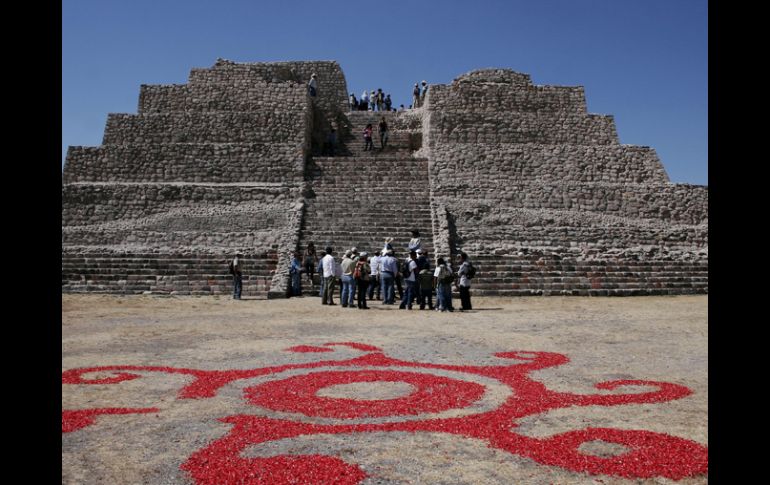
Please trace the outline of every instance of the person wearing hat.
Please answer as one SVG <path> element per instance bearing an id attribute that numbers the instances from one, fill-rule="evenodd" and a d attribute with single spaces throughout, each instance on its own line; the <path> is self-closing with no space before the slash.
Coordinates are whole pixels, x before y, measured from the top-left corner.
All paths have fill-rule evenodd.
<path id="1" fill-rule="evenodd" d="M 426 81 L 424 79 L 422 82 L 422 91 L 420 97 L 420 106 L 424 105 L 426 95 L 428 90 L 428 86 Z"/>
<path id="2" fill-rule="evenodd" d="M 315 97 L 317 93 L 318 84 L 317 83 L 317 78 L 315 73 L 313 73 L 310 80 L 308 84 L 308 87 L 309 93 L 311 97 Z"/>
<path id="3" fill-rule="evenodd" d="M 352 259 L 353 254 L 352 250 L 347 250 L 345 253 L 341 263 L 342 274 L 341 278 L 342 284 L 341 302 L 342 307 L 348 307 L 353 308 L 355 291 L 355 281 L 353 277 L 353 273 L 355 265 L 355 261 Z"/>
<path id="4" fill-rule="evenodd" d="M 380 274 L 383 298 L 383 304 L 393 305 L 395 300 L 394 287 L 394 280 L 398 270 L 398 265 L 397 261 L 393 256 L 393 249 L 387 249 L 383 257 L 380 258 L 379 269 Z"/>
<path id="5" fill-rule="evenodd" d="M 413 100 L 412 107 L 416 108 L 419 107 L 420 95 L 420 88 L 418 83 L 415 83 L 413 91 Z"/>
<path id="6" fill-rule="evenodd" d="M 367 260 L 368 256 L 368 252 L 361 252 L 355 267 L 353 275 L 356 283 L 358 293 L 357 304 L 358 309 L 368 309 L 366 302 L 366 291 L 369 283 L 371 268 Z"/>

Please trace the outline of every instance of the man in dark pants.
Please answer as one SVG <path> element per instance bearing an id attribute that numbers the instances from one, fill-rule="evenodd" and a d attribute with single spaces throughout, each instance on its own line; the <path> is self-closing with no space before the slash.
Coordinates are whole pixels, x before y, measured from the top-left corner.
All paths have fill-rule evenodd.
<path id="1" fill-rule="evenodd" d="M 433 285 L 433 273 L 430 269 L 430 262 L 422 249 L 416 249 L 417 258 L 416 263 L 417 263 L 418 279 L 418 301 L 420 306 L 420 310 L 424 310 L 426 305 L 426 299 L 430 310 L 434 309 L 432 297 Z"/>
<path id="2" fill-rule="evenodd" d="M 470 280 L 468 276 L 470 265 L 467 254 L 463 252 L 461 252 L 458 257 L 458 262 L 460 266 L 457 274 L 459 278 L 458 288 L 459 290 L 461 301 L 462 311 L 471 310 L 472 308 L 470 296 Z"/>
<path id="3" fill-rule="evenodd" d="M 335 261 L 332 254 L 333 249 L 330 245 L 325 248 L 326 255 L 322 258 L 322 266 L 323 272 L 322 277 L 324 278 L 323 305 L 336 305 L 333 300 L 333 298 L 335 287 Z"/>
<path id="4" fill-rule="evenodd" d="M 241 258 L 243 257 L 241 253 L 237 253 L 235 257 L 232 261 L 230 270 L 233 277 L 233 299 L 240 300 L 242 291 L 242 263 Z"/>

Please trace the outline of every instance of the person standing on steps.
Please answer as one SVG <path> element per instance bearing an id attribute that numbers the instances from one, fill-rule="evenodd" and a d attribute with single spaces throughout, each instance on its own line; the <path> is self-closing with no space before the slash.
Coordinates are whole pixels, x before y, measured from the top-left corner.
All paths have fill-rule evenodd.
<path id="1" fill-rule="evenodd" d="M 412 237 L 408 245 L 408 249 L 410 252 L 415 251 L 415 252 L 419 249 L 421 249 L 421 242 L 419 233 L 420 232 L 416 229 L 411 230 Z"/>
<path id="2" fill-rule="evenodd" d="M 411 107 L 415 108 L 419 107 L 420 95 L 420 91 L 419 84 L 415 83 L 413 90 L 413 102 Z"/>
<path id="3" fill-rule="evenodd" d="M 319 291 L 318 296 L 323 298 L 324 294 L 325 282 L 323 266 L 323 258 L 327 253 L 323 250 L 319 250 L 319 257 L 316 269 L 316 271 L 319 275 Z"/>
<path id="4" fill-rule="evenodd" d="M 361 96 L 360 101 L 360 105 L 359 110 L 364 111 L 368 109 L 369 98 L 368 91 L 364 90 Z"/>
<path id="5" fill-rule="evenodd" d="M 316 249 L 312 241 L 307 244 L 306 249 L 304 253 L 303 261 L 305 272 L 308 278 L 311 288 L 311 293 L 313 286 L 313 278 L 316 267 L 317 261 Z"/>
<path id="6" fill-rule="evenodd" d="M 384 102 L 386 111 L 391 112 L 392 102 L 390 94 L 387 94 Z"/>
<path id="7" fill-rule="evenodd" d="M 355 111 L 358 110 L 358 102 L 355 97 L 354 93 L 350 93 L 349 99 L 350 109 L 351 111 Z"/>
<path id="8" fill-rule="evenodd" d="M 300 253 L 298 252 L 291 253 L 290 272 L 289 270 L 291 281 L 291 296 L 301 296 L 301 278 L 302 266 L 300 262 Z"/>
<path id="9" fill-rule="evenodd" d="M 426 81 L 424 79 L 422 82 L 422 89 L 420 97 L 420 103 L 419 103 L 421 107 L 424 106 L 426 95 L 428 90 L 428 86 Z"/>
<path id="10" fill-rule="evenodd" d="M 316 73 L 313 73 L 309 82 L 308 83 L 308 87 L 309 93 L 311 97 L 316 97 L 317 93 L 318 85 Z"/>
<path id="11" fill-rule="evenodd" d="M 364 151 L 373 151 L 374 147 L 373 148 L 372 135 L 373 130 L 371 122 L 366 126 L 363 132 L 364 140 L 365 144 Z"/>
<path id="12" fill-rule="evenodd" d="M 388 126 L 383 115 L 379 124 L 379 131 L 381 146 L 381 151 L 384 150 L 388 140 Z"/>
<path id="13" fill-rule="evenodd" d="M 328 135 L 327 134 L 327 139 L 324 152 L 327 156 L 334 157 L 335 155 L 335 148 L 337 141 L 337 136 L 335 128 L 332 127 Z"/>
<path id="14" fill-rule="evenodd" d="M 376 105 L 378 113 L 383 111 L 384 101 L 384 93 L 383 93 L 381 88 L 378 88 L 376 95 Z"/>
<path id="15" fill-rule="evenodd" d="M 230 266 L 230 271 L 233 277 L 233 299 L 240 300 L 242 291 L 242 263 L 241 259 L 243 254 L 237 253 L 233 260 L 231 261 Z"/>

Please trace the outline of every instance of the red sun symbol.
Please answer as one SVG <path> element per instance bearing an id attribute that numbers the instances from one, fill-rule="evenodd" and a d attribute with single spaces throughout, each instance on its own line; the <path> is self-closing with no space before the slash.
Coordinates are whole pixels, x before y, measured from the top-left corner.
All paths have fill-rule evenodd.
<path id="1" fill-rule="evenodd" d="M 641 380 L 619 380 L 595 384 L 598 390 L 614 390 L 627 386 L 645 386 L 653 389 L 642 393 L 582 395 L 552 391 L 528 376 L 533 371 L 565 364 L 569 358 L 559 353 L 514 351 L 493 354 L 504 362 L 498 366 L 457 366 L 405 361 L 388 357 L 378 347 L 354 342 L 335 342 L 317 346 L 297 346 L 285 350 L 292 352 L 315 353 L 334 351 L 331 347 L 344 346 L 364 353 L 358 357 L 244 370 L 210 371 L 164 367 L 120 366 L 81 368 L 63 372 L 63 384 L 114 384 L 142 377 L 130 371 L 177 373 L 193 376 L 193 381 L 180 390 L 178 399 L 204 399 L 214 397 L 222 387 L 239 380 L 261 378 L 261 382 L 244 388 L 244 400 L 268 416 L 238 414 L 219 419 L 233 426 L 224 437 L 193 453 L 181 467 L 199 484 L 358 484 L 369 475 L 358 466 L 336 457 L 318 454 L 244 457 L 242 452 L 253 445 L 302 436 L 383 432 L 421 432 L 444 433 L 483 440 L 490 447 L 532 459 L 539 463 L 590 474 L 634 478 L 666 477 L 675 480 L 708 473 L 708 448 L 690 440 L 643 430 L 588 428 L 536 439 L 515 432 L 517 419 L 555 409 L 576 406 L 612 406 L 639 403 L 661 403 L 691 395 L 691 390 L 678 384 Z M 322 395 L 325 388 L 370 383 L 393 383 L 409 390 L 406 396 L 387 399 L 352 399 Z M 74 432 L 95 424 L 96 415 L 159 412 L 158 408 L 105 408 L 62 411 L 62 432 Z M 597 456 L 580 452 L 581 445 L 598 440 L 622 446 L 623 452 L 612 456 Z M 115 376 L 88 380 L 85 373 L 112 371 Z"/>

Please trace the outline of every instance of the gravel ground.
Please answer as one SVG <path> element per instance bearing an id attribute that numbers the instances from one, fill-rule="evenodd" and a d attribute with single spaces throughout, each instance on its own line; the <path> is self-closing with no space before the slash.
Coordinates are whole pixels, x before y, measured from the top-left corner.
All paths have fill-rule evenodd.
<path id="1" fill-rule="evenodd" d="M 528 372 L 527 377 L 558 393 L 607 396 L 654 391 L 642 385 L 599 391 L 594 384 L 617 380 L 661 381 L 687 387 L 693 394 L 673 400 L 611 406 L 601 405 L 558 407 L 511 421 L 512 431 L 527 438 L 544 439 L 590 427 L 663 433 L 708 447 L 708 296 L 605 298 L 554 297 L 474 298 L 471 312 L 399 311 L 397 307 L 370 301 L 370 311 L 321 305 L 320 298 L 306 297 L 283 300 L 233 300 L 222 297 L 181 297 L 78 295 L 63 295 L 62 322 L 62 370 L 123 365 L 229 371 L 358 358 L 372 352 L 342 345 L 323 346 L 331 342 L 356 342 L 378 347 L 385 356 L 404 361 L 465 367 L 511 365 L 493 354 L 512 351 L 553 352 L 566 356 L 570 362 Z M 67 411 L 100 408 L 157 408 L 155 412 L 97 416 L 93 425 L 62 434 L 62 482 L 69 484 L 176 484 L 196 482 L 181 466 L 196 452 L 229 435 L 235 426 L 218 419 L 238 415 L 283 419 L 313 425 L 373 425 L 461 418 L 495 409 L 516 393 L 493 378 L 480 376 L 468 370 L 421 368 L 418 374 L 473 383 L 485 393 L 469 406 L 401 416 L 348 417 L 312 416 L 250 404 L 244 397 L 248 389 L 287 378 L 301 380 L 313 376 L 318 369 L 285 370 L 280 377 L 251 377 L 225 384 L 211 398 L 183 399 L 177 393 L 194 379 L 189 375 L 141 370 L 138 378 L 110 384 L 62 384 L 62 408 Z M 303 434 L 248 445 L 237 451 L 244 461 L 283 455 L 321 455 L 335 457 L 365 472 L 364 484 L 479 484 L 708 483 L 704 473 L 675 480 L 658 476 L 640 479 L 582 472 L 543 463 L 490 445 L 485 439 L 425 430 L 411 432 L 395 428 L 391 431 L 379 429 L 362 432 Z M 351 382 L 325 386 L 314 396 L 344 403 L 391 403 L 414 394 L 419 384 L 397 381 Z M 580 446 L 579 452 L 589 456 L 623 456 L 625 446 L 595 439 Z M 328 352 L 287 352 L 294 346 L 324 347 Z M 86 373 L 87 379 L 112 378 L 112 371 Z M 362 365 L 355 370 L 388 370 L 384 367 Z M 331 365 L 319 370 L 336 371 Z"/>

